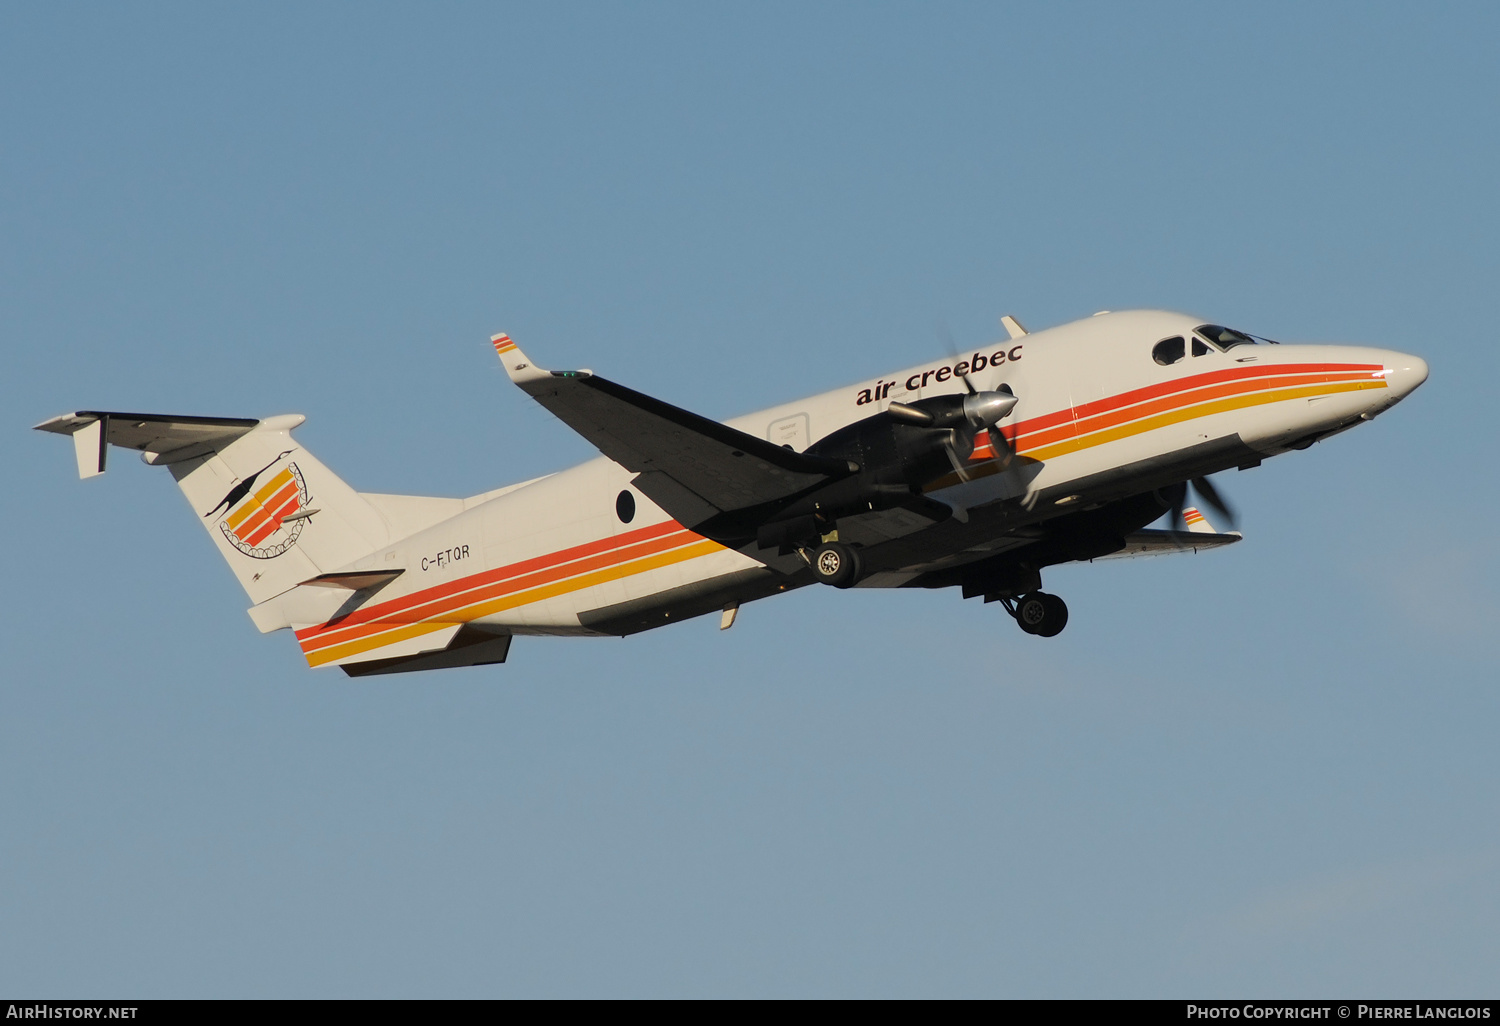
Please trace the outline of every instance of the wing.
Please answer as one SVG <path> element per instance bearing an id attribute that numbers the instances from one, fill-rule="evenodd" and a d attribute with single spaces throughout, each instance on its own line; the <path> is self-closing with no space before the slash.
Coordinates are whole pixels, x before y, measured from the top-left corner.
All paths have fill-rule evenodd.
<path id="1" fill-rule="evenodd" d="M 633 484 L 686 527 L 696 529 L 722 514 L 765 508 L 769 510 L 858 469 L 845 461 L 798 453 L 593 375 L 587 370 L 552 372 L 535 367 L 511 339 L 502 334 L 491 339 L 510 378 L 542 405 L 620 465 L 638 474 Z"/>
<path id="2" fill-rule="evenodd" d="M 1124 548 L 1095 558 L 1100 559 L 1123 558 L 1203 551 L 1232 544 L 1243 540 L 1239 531 L 1224 534 L 1214 533 L 1210 527 L 1207 531 L 1199 530 L 1178 531 L 1155 529 L 1142 529 L 1126 536 Z"/>

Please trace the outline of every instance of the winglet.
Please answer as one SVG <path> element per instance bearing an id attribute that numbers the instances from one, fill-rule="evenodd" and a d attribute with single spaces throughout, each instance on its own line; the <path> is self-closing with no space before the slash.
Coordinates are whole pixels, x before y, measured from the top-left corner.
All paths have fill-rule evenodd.
<path id="1" fill-rule="evenodd" d="M 81 480 L 105 473 L 108 442 L 108 414 L 76 413 L 53 418 L 35 426 L 36 430 L 71 435 L 74 443 L 78 470 Z"/>
<path id="2" fill-rule="evenodd" d="M 512 381 L 519 385 L 550 377 L 552 372 L 536 367 L 510 337 L 504 333 L 493 335 L 491 341 L 504 368 Z"/>
<path id="3" fill-rule="evenodd" d="M 1215 529 L 1203 514 L 1196 507 L 1188 506 L 1183 511 L 1183 519 L 1190 533 L 1207 534 L 1216 534 Z"/>

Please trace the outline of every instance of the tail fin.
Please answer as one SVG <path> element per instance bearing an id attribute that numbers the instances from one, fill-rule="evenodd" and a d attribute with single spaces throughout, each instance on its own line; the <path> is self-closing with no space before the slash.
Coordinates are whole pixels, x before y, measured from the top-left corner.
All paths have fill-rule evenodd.
<path id="1" fill-rule="evenodd" d="M 93 411 L 85 411 L 48 420 L 36 429 L 73 436 L 81 478 L 103 474 L 108 444 L 140 451 L 148 465 L 165 465 L 253 602 L 260 603 L 312 578 L 343 567 L 389 543 L 390 527 L 379 511 L 291 438 L 291 431 L 306 419 L 298 414 L 259 420 L 170 416 Z"/>

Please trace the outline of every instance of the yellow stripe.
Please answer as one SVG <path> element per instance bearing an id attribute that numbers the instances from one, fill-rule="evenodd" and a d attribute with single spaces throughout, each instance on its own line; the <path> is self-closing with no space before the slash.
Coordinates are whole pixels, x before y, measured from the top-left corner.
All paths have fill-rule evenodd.
<path id="1" fill-rule="evenodd" d="M 1230 397 L 1170 411 L 1033 450 L 1026 450 L 1023 454 L 1039 460 L 1045 460 L 1128 437 L 1151 430 L 1214 414 L 1281 401 L 1375 388 L 1387 388 L 1383 380 L 1373 381 L 1358 381 L 1339 384 L 1322 384 Z"/>
<path id="2" fill-rule="evenodd" d="M 292 479 L 290 469 L 284 469 L 271 480 L 271 482 L 255 493 L 253 497 L 254 501 L 245 503 L 227 518 L 227 523 L 231 530 L 235 528 L 257 510 L 263 502 Z"/>
<path id="3" fill-rule="evenodd" d="M 482 602 L 445 614 L 442 620 L 406 625 L 378 635 L 327 648 L 307 655 L 309 665 L 314 667 L 434 632 L 448 626 L 594 586 L 709 554 L 724 547 L 708 540 L 702 540 L 689 545 L 622 564 Z"/>
<path id="4" fill-rule="evenodd" d="M 272 480 L 254 494 L 256 501 L 262 504 L 293 479 L 289 468 L 285 468 L 280 472 Z"/>
<path id="5" fill-rule="evenodd" d="M 1019 458 L 1039 461 L 1078 451 L 1168 425 L 1237 408 L 1244 408 L 1290 399 L 1334 394 L 1338 392 L 1387 387 L 1385 381 L 1360 381 L 1335 385 L 1322 384 L 1233 397 L 1171 411 L 1033 450 L 1020 450 Z M 971 481 L 1001 473 L 994 462 L 985 462 L 965 467 L 965 477 L 951 473 L 925 486 L 924 492 L 932 492 L 956 485 L 966 479 Z"/>

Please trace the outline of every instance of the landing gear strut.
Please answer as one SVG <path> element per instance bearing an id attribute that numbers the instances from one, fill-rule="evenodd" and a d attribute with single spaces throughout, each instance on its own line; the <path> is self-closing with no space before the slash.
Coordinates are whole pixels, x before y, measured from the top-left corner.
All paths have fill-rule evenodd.
<path id="1" fill-rule="evenodd" d="M 1024 632 L 1044 637 L 1053 637 L 1063 630 L 1068 620 L 1067 605 L 1057 596 L 1037 591 L 1029 593 L 1016 600 L 1003 600 L 1006 607 Z"/>

